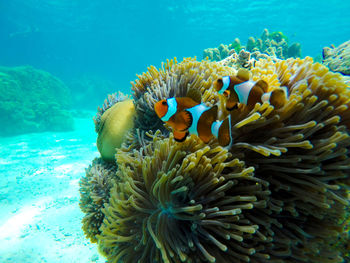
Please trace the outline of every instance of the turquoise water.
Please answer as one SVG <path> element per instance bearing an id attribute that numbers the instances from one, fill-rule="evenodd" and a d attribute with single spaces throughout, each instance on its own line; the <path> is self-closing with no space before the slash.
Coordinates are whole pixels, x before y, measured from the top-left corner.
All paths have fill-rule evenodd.
<path id="1" fill-rule="evenodd" d="M 149 1 L 106 0 L 98 1 L 68 0 L 0 0 L 0 66 L 10 67 L 28 65 L 48 72 L 62 80 L 72 93 L 73 101 L 70 106 L 76 110 L 87 104 L 89 112 L 82 119 L 74 110 L 74 130 L 64 132 L 50 131 L 12 136 L 0 137 L 0 262 L 104 262 L 103 257 L 99 256 L 96 247 L 85 238 L 81 228 L 82 213 L 79 208 L 79 180 L 85 173 L 85 169 L 98 154 L 96 146 L 96 136 L 92 119 L 97 107 L 103 103 L 103 96 L 116 91 L 130 92 L 130 81 L 136 80 L 136 75 L 146 71 L 149 65 L 160 66 L 162 61 L 176 57 L 180 60 L 184 57 L 195 56 L 200 60 L 204 49 L 230 43 L 238 36 L 244 44 L 250 36 L 260 36 L 264 28 L 274 31 L 282 31 L 293 42 L 301 43 L 303 56 L 320 56 L 324 46 L 338 45 L 350 39 L 350 1 L 339 0 L 281 1 L 274 0 L 264 1 L 223 0 Z M 71 85 L 91 76 L 89 90 L 83 84 Z M 0 117 L 6 119 L 5 113 L 1 110 Z M 91 102 L 96 96 L 99 100 Z M 24 95 L 16 93 L 19 98 Z"/>
<path id="2" fill-rule="evenodd" d="M 96 74 L 115 81 L 119 89 L 126 91 L 130 88 L 129 82 L 135 80 L 135 75 L 145 71 L 148 65 L 157 65 L 169 58 L 195 56 L 201 59 L 203 50 L 210 47 L 216 47 L 221 43 L 231 43 L 237 36 L 243 43 L 251 36 L 260 36 L 264 28 L 274 31 L 282 31 L 289 37 L 291 42 L 298 42 L 302 44 L 303 55 L 316 56 L 321 53 L 323 47 L 333 44 L 338 45 L 350 38 L 350 20 L 348 16 L 350 8 L 350 2 L 339 0 L 297 0 L 293 1 L 283 0 L 254 1 L 234 0 L 230 1 L 216 0 L 165 1 L 161 0 L 148 1 L 106 0 L 99 1 L 69 0 L 14 0 L 0 2 L 0 65 L 16 65 L 29 64 L 48 71 L 64 79 L 69 79 L 82 74 Z"/>
<path id="3" fill-rule="evenodd" d="M 0 200 L 1 204 L 0 217 L 0 262 L 104 262 L 100 259 L 95 247 L 86 240 L 81 230 L 81 221 L 83 214 L 78 207 L 79 199 L 79 180 L 85 173 L 85 169 L 94 157 L 98 155 L 96 148 L 94 128 L 90 118 L 81 119 L 75 119 L 77 126 L 76 131 L 63 133 L 39 133 L 0 139 L 0 172 L 1 176 L 0 185 Z"/>

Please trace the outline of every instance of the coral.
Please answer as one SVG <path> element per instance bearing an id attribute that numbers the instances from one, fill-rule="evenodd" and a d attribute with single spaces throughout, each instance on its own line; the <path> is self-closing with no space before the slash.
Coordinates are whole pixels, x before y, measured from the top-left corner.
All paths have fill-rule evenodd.
<path id="1" fill-rule="evenodd" d="M 348 41 L 343 43 L 337 47 L 332 46 L 330 47 L 325 47 L 323 50 L 323 64 L 330 68 L 330 70 L 341 73 L 345 75 L 350 75 L 350 40 Z"/>
<path id="2" fill-rule="evenodd" d="M 0 67 L 0 120 L 2 127 L 0 130 L 0 135 L 5 136 L 10 136 L 24 133 L 50 131 L 64 131 L 73 129 L 73 118 L 68 110 L 70 106 L 70 94 L 68 88 L 58 79 L 47 72 L 43 71 L 27 66 L 10 68 L 6 67 Z"/>
<path id="3" fill-rule="evenodd" d="M 100 131 L 101 118 L 104 112 L 108 110 L 110 108 L 117 103 L 131 98 L 127 95 L 125 95 L 121 92 L 111 94 L 108 94 L 107 98 L 104 100 L 104 104 L 100 107 L 97 108 L 97 112 L 93 120 L 95 124 L 95 130 L 98 134 L 99 129 Z"/>
<path id="4" fill-rule="evenodd" d="M 126 137 L 127 132 L 134 127 L 134 120 L 135 110 L 133 101 L 129 99 L 122 101 L 118 102 L 108 109 L 103 113 L 100 119 L 99 126 L 97 141 L 97 147 L 100 153 L 103 160 L 110 162 L 115 162 L 115 158 L 116 148 L 120 148 Z"/>
<path id="5" fill-rule="evenodd" d="M 206 61 L 199 62 L 194 59 L 185 59 L 179 63 L 175 59 L 163 64 L 161 69 L 157 70 L 154 66 L 148 67 L 148 72 L 138 75 L 138 79 L 132 83 L 132 88 L 136 111 L 135 130 L 135 137 L 139 137 L 142 140 L 148 140 L 144 133 L 151 131 L 161 130 L 164 135 L 168 135 L 168 131 L 164 127 L 163 123 L 157 116 L 154 111 L 154 105 L 157 101 L 171 97 L 176 96 L 180 97 L 185 96 L 190 89 L 199 89 L 202 95 L 202 101 L 212 105 L 218 100 L 218 96 L 213 93 L 211 89 L 212 83 L 217 77 L 224 75 L 229 75 L 235 73 L 235 69 Z M 138 136 L 136 134 L 138 130 Z"/>
<path id="6" fill-rule="evenodd" d="M 232 158 L 227 152 L 220 147 L 208 147 L 193 136 L 184 144 L 177 144 L 173 138 L 163 140 L 155 137 L 154 142 L 148 145 L 142 152 L 134 151 L 133 153 L 120 151 L 117 152 L 118 170 L 117 175 L 120 179 L 112 189 L 110 202 L 103 210 L 105 214 L 105 218 L 101 227 L 101 233 L 98 237 L 100 250 L 103 251 L 109 262 L 215 262 L 232 262 L 238 258 L 245 261 L 258 262 L 260 258 L 268 258 L 266 254 L 258 253 L 259 245 L 263 246 L 262 235 L 258 225 L 260 213 L 264 213 L 269 191 L 265 191 L 268 183 L 252 176 L 253 169 L 249 167 L 244 167 L 244 163 Z"/>
<path id="7" fill-rule="evenodd" d="M 96 235 L 101 233 L 99 229 L 104 218 L 104 215 L 101 210 L 108 201 L 110 196 L 110 190 L 116 179 L 116 165 L 104 162 L 101 158 L 95 158 L 90 166 L 86 170 L 85 176 L 81 178 L 79 183 L 80 187 L 80 196 L 81 196 L 79 205 L 81 209 L 85 214 L 84 218 L 82 220 L 82 228 L 87 238 L 88 238 L 93 242 L 97 242 Z"/>
<path id="8" fill-rule="evenodd" d="M 257 56 L 262 56 L 259 54 L 266 54 L 271 57 L 280 59 L 284 59 L 292 57 L 301 57 L 301 45 L 298 43 L 294 43 L 289 46 L 288 42 L 288 38 L 281 32 L 273 32 L 271 33 L 265 28 L 260 38 L 256 39 L 253 37 L 248 38 L 246 46 L 241 45 L 240 40 L 236 38 L 233 43 L 228 45 L 222 44 L 217 48 L 209 48 L 204 50 L 203 54 L 203 58 L 207 57 L 212 61 L 218 61 L 222 60 L 235 53 L 239 54 L 242 49 L 244 49 L 252 54 L 252 58 L 259 59 Z"/>
<path id="9" fill-rule="evenodd" d="M 186 59 L 182 62 L 169 61 L 159 70 L 151 66 L 133 85 L 136 115 L 135 129 L 127 135 L 125 140 L 140 139 L 138 150 L 120 148 L 117 152 L 117 180 L 110 190 L 110 199 L 103 209 L 104 218 L 97 237 L 100 250 L 110 262 L 242 262 L 262 263 L 273 262 L 300 263 L 304 262 L 317 263 L 341 262 L 348 257 L 349 236 L 346 232 L 349 228 L 349 187 L 350 107 L 350 92 L 341 75 L 331 72 L 324 66 L 307 57 L 303 59 L 273 60 L 269 58 L 260 60 L 251 65 L 250 78 L 255 81 L 262 79 L 267 82 L 269 91 L 283 87 L 288 90 L 288 101 L 278 109 L 266 102 L 262 105 L 257 103 L 252 111 L 242 104 L 235 110 L 228 112 L 222 106 L 224 98 L 213 91 L 211 84 L 217 76 L 236 74 L 234 69 L 214 62 Z M 184 96 L 191 88 L 200 89 L 202 96 L 202 101 L 210 105 L 218 103 L 221 118 L 231 114 L 233 146 L 228 151 L 219 146 L 217 140 L 204 145 L 194 134 L 182 143 L 175 142 L 172 135 L 165 132 L 163 126 L 152 121 L 153 105 L 158 100 L 174 96 Z M 141 138 L 141 130 L 150 137 L 148 141 Z M 151 119 L 142 122 L 146 113 Z M 154 125 L 147 126 L 147 121 Z"/>
<path id="10" fill-rule="evenodd" d="M 260 59 L 271 59 L 277 63 L 278 59 L 269 56 L 258 51 L 256 51 L 252 53 L 249 52 L 244 49 L 243 49 L 237 54 L 234 50 L 231 55 L 217 62 L 222 65 L 231 67 L 237 70 L 241 68 L 250 69 L 254 66 L 256 61 Z"/>

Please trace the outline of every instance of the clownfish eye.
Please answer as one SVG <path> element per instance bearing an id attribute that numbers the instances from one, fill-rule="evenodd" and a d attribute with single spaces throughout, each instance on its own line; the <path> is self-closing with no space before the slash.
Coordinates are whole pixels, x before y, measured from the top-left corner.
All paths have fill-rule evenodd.
<path id="1" fill-rule="evenodd" d="M 223 83 L 223 80 L 221 78 L 217 80 L 219 83 Z"/>
<path id="2" fill-rule="evenodd" d="M 167 102 L 166 101 L 162 101 L 162 105 L 167 106 Z"/>

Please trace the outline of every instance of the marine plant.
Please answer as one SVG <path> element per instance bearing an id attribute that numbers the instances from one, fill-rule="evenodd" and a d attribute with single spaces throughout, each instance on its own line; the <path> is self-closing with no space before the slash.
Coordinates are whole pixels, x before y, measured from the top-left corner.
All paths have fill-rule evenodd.
<path id="1" fill-rule="evenodd" d="M 95 158 L 90 166 L 85 171 L 85 176 L 81 178 L 79 183 L 80 187 L 80 202 L 79 204 L 80 208 L 85 215 L 82 221 L 82 228 L 87 238 L 89 238 L 92 243 L 97 242 L 96 235 L 101 233 L 99 229 L 104 218 L 102 211 L 104 204 L 108 202 L 110 195 L 110 190 L 116 178 L 116 171 L 117 169 L 115 164 L 105 162 L 100 158 Z"/>
<path id="2" fill-rule="evenodd" d="M 186 59 L 180 63 L 175 60 L 169 61 L 159 70 L 151 67 L 133 83 L 136 118 L 133 134 L 141 129 L 147 138 L 133 150 L 120 148 L 117 152 L 117 163 L 116 182 L 110 189 L 110 198 L 101 211 L 105 215 L 97 237 L 100 250 L 110 262 L 276 262 L 297 263 L 306 262 L 317 263 L 341 262 L 348 257 L 347 248 L 350 239 L 346 232 L 349 227 L 349 164 L 350 93 L 340 74 L 332 73 L 324 66 L 308 58 L 302 59 L 273 60 L 265 59 L 257 61 L 250 69 L 250 79 L 256 81 L 262 79 L 268 83 L 269 92 L 284 86 L 288 91 L 288 101 L 278 109 L 266 102 L 262 104 L 257 103 L 252 110 L 242 104 L 235 110 L 228 112 L 221 105 L 225 99 L 213 91 L 211 84 L 217 77 L 236 73 L 234 69 L 215 62 Z M 153 106 L 156 101 L 173 96 L 183 96 L 193 88 L 201 91 L 201 101 L 211 105 L 218 103 L 221 115 L 231 114 L 233 146 L 228 150 L 221 148 L 215 140 L 205 145 L 194 134 L 182 143 L 175 142 L 171 133 L 167 133 L 161 122 L 157 124 Z"/>

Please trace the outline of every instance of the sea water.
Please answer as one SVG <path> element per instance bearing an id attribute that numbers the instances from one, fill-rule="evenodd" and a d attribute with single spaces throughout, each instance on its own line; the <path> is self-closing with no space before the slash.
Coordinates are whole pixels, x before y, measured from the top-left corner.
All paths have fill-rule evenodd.
<path id="1" fill-rule="evenodd" d="M 173 58 L 194 57 L 201 59 L 204 49 L 230 43 L 238 37 L 244 45 L 249 36 L 259 37 L 264 28 L 274 31 L 281 31 L 289 37 L 289 41 L 302 43 L 302 56 L 321 56 L 323 47 L 340 44 L 350 39 L 350 1 L 338 0 L 281 1 L 273 0 L 260 1 L 226 0 L 164 0 L 152 1 L 108 0 L 94 1 L 72 0 L 0 0 L 0 66 L 10 67 L 28 65 L 51 73 L 69 86 L 72 80 L 90 76 L 110 81 L 110 85 L 102 92 L 97 88 L 90 93 L 102 96 L 118 91 L 130 94 L 130 81 L 136 80 L 136 75 L 146 71 L 149 65 L 160 66 L 162 61 Z M 65 132 L 51 131 L 0 137 L 0 262 L 105 262 L 97 253 L 96 246 L 85 239 L 81 226 L 82 213 L 79 208 L 79 179 L 85 174 L 85 169 L 95 157 L 99 156 L 92 118 L 97 107 L 103 104 L 103 99 L 86 109 L 83 104 L 71 105 L 71 109 L 88 111 L 82 117 L 74 113 L 75 130 Z M 74 92 L 74 88 L 71 93 L 82 97 L 87 91 Z"/>

